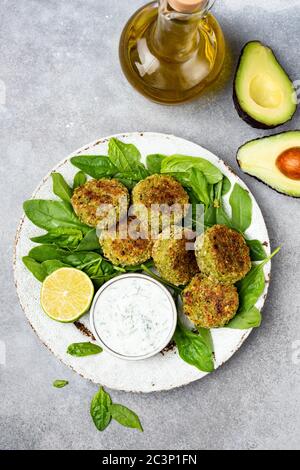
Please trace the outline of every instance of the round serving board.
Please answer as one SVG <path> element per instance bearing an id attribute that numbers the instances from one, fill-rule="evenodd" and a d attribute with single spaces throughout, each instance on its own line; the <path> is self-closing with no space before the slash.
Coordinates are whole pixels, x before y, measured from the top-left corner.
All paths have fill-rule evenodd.
<path id="1" fill-rule="evenodd" d="M 41 285 L 23 265 L 21 258 L 27 254 L 33 245 L 29 238 L 41 234 L 41 230 L 36 227 L 24 216 L 21 221 L 17 232 L 14 259 L 15 280 L 20 303 L 29 322 L 41 340 L 53 353 L 57 357 L 85 378 L 113 389 L 135 392 L 147 392 L 166 390 L 181 386 L 202 378 L 206 375 L 195 368 L 182 361 L 178 356 L 176 348 L 172 348 L 149 359 L 138 362 L 127 362 L 112 356 L 105 352 L 99 355 L 82 358 L 77 358 L 66 354 L 67 345 L 76 342 L 88 341 L 89 327 L 89 316 L 87 315 L 80 319 L 80 324 L 62 324 L 51 320 L 44 314 L 40 305 L 40 291 Z M 126 142 L 134 144 L 141 152 L 143 159 L 149 154 L 159 153 L 168 155 L 179 154 L 203 157 L 217 166 L 230 179 L 233 184 L 237 182 L 243 187 L 248 189 L 245 185 L 224 162 L 210 152 L 198 145 L 183 139 L 168 135 L 156 133 L 130 133 L 114 136 Z M 52 192 L 51 172 L 58 171 L 62 173 L 67 181 L 71 182 L 77 170 L 69 161 L 72 156 L 80 154 L 93 154 L 106 155 L 109 137 L 98 140 L 78 150 L 61 162 L 43 179 L 34 193 L 32 198 L 47 199 L 56 199 Z M 227 329 L 212 330 L 216 361 L 216 368 L 226 362 L 239 348 L 249 335 L 251 330 L 243 331 Z M 247 232 L 248 238 L 258 239 L 264 243 L 268 254 L 270 250 L 269 237 L 261 211 L 252 194 L 253 204 L 253 217 L 252 224 Z M 268 284 L 266 282 L 266 290 L 257 303 L 257 308 L 262 309 L 267 294 Z M 265 277 L 269 279 L 271 267 L 271 262 L 265 268 Z M 228 204 L 228 194 L 225 202 Z"/>

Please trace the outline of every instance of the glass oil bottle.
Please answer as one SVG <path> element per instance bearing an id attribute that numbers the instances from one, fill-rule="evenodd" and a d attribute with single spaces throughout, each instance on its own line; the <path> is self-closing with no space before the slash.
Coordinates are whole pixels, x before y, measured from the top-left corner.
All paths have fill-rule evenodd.
<path id="1" fill-rule="evenodd" d="M 222 69 L 225 56 L 225 43 L 223 34 L 218 22 L 209 11 L 215 1 L 205 0 L 159 0 L 148 4 L 136 12 L 128 22 L 124 29 L 121 37 L 119 50 L 122 69 L 127 79 L 135 89 L 151 100 L 163 104 L 178 104 L 195 98 L 217 79 Z"/>

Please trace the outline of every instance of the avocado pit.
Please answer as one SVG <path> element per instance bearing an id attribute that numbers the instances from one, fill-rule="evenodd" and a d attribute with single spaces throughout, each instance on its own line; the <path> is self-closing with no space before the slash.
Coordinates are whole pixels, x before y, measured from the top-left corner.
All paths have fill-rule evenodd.
<path id="1" fill-rule="evenodd" d="M 280 172 L 290 179 L 295 180 L 300 180 L 300 147 L 294 147 L 284 151 L 284 152 L 279 155 L 276 161 L 276 165 Z"/>

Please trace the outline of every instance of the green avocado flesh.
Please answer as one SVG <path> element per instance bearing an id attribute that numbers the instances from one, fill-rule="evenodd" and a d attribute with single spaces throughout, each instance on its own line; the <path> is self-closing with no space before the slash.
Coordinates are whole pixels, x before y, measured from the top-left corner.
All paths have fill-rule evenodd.
<path id="1" fill-rule="evenodd" d="M 297 107 L 294 86 L 287 74 L 277 60 L 272 50 L 259 42 L 254 41 L 247 44 L 243 50 L 240 60 L 235 79 L 234 88 L 234 96 L 239 113 L 242 118 L 255 127 L 272 128 L 282 124 L 291 119 L 295 112 Z"/>
<path id="2" fill-rule="evenodd" d="M 248 174 L 252 175 L 279 192 L 294 197 L 300 197 L 300 131 L 291 131 L 268 137 L 251 141 L 243 145 L 239 150 L 237 156 L 238 163 L 243 171 Z M 282 166 L 282 156 L 288 155 L 288 159 L 284 159 L 284 166 Z M 292 160 L 290 156 L 292 153 Z"/>

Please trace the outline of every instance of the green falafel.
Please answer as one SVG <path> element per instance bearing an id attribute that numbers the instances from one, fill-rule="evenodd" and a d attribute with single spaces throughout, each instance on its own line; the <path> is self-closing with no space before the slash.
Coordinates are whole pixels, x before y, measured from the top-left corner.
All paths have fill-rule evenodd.
<path id="1" fill-rule="evenodd" d="M 104 230 L 101 234 L 99 240 L 104 256 L 113 264 L 117 266 L 133 266 L 138 265 L 147 261 L 151 258 L 151 254 L 153 242 L 148 238 L 147 233 L 140 224 L 139 220 L 133 217 L 129 217 L 127 221 L 118 225 L 116 230 Z"/>
<path id="2" fill-rule="evenodd" d="M 250 251 L 243 236 L 238 232 L 229 228 L 224 225 L 215 225 L 198 238 L 196 242 L 196 257 L 200 271 L 205 274 L 223 283 L 229 284 L 233 284 L 244 278 L 251 269 L 251 264 Z"/>
<path id="3" fill-rule="evenodd" d="M 220 328 L 225 326 L 236 315 L 239 305 L 239 299 L 238 292 L 235 286 L 222 284 L 201 274 L 197 274 L 183 292 L 183 311 L 196 326 L 208 329 L 213 328 Z"/>
<path id="4" fill-rule="evenodd" d="M 148 177 L 140 182 L 133 188 L 132 195 L 132 203 L 136 206 L 140 218 L 146 218 L 141 216 L 137 206 L 142 206 L 146 208 L 146 213 L 144 213 L 148 219 L 148 223 L 153 222 L 151 219 L 151 214 L 158 213 L 159 224 L 159 228 L 165 227 L 167 223 L 175 224 L 181 221 L 186 214 L 189 201 L 189 196 L 181 184 L 172 177 L 165 175 L 156 174 Z M 158 207 L 153 206 L 159 206 L 159 212 Z"/>
<path id="5" fill-rule="evenodd" d="M 193 245 L 195 240 L 193 232 L 187 229 L 185 230 L 180 227 L 175 226 L 169 231 L 168 229 L 162 232 L 159 237 L 155 242 L 153 246 L 152 255 L 155 265 L 160 275 L 166 280 L 177 286 L 186 285 L 199 270 L 197 264 L 194 251 L 194 246 L 188 247 L 189 244 Z"/>
<path id="6" fill-rule="evenodd" d="M 96 227 L 101 221 L 105 220 L 110 216 L 118 218 L 120 214 L 120 204 L 124 204 L 126 211 L 129 204 L 129 194 L 127 188 L 121 183 L 115 179 L 104 179 L 96 180 L 94 179 L 75 189 L 74 193 L 71 200 L 72 205 L 76 214 L 83 223 L 92 227 Z M 103 205 L 109 206 L 99 214 L 99 208 Z"/>

